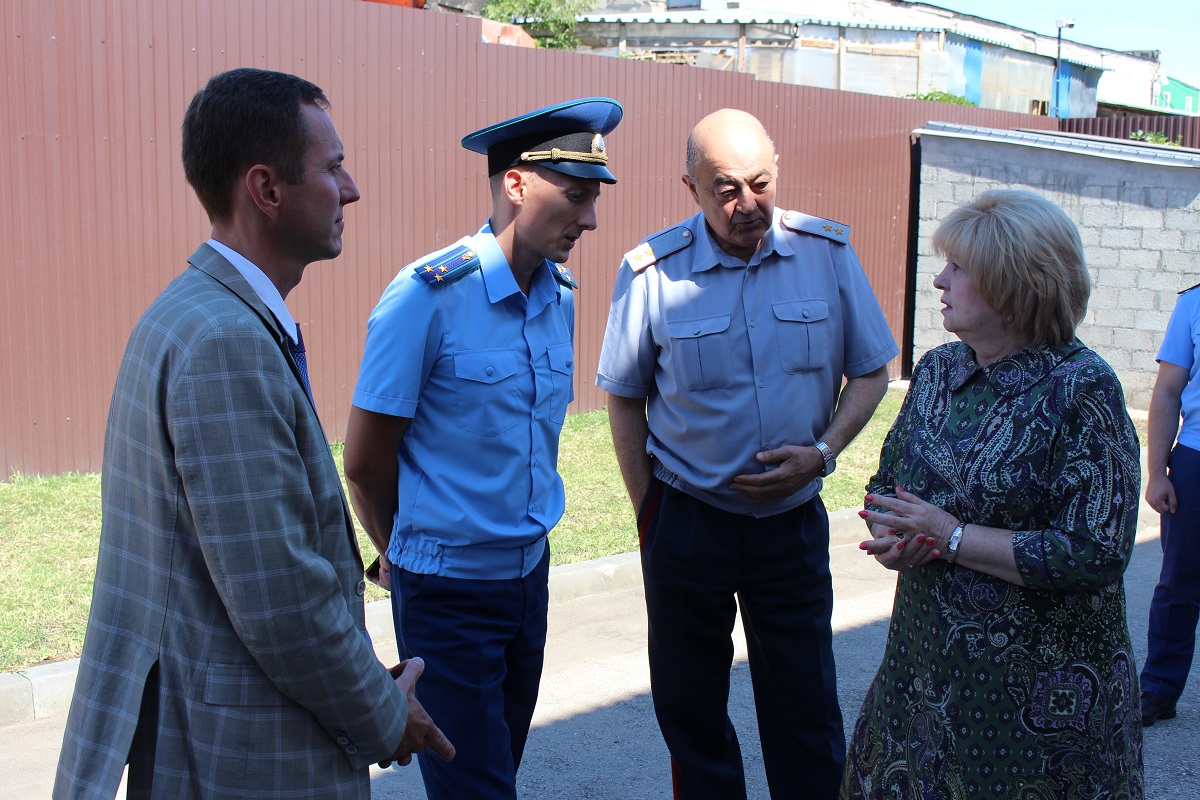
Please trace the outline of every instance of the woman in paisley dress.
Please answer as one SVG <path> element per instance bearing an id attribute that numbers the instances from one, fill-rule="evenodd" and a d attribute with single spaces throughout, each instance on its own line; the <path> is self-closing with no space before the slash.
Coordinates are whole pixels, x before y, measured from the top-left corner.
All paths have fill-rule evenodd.
<path id="1" fill-rule="evenodd" d="M 960 340 L 930 350 L 916 366 L 900 413 L 883 446 L 878 471 L 869 482 L 863 515 L 874 537 L 861 547 L 899 575 L 886 652 L 852 733 L 841 798 L 1004 798 L 1028 800 L 1143 798 L 1142 742 L 1136 669 L 1126 621 L 1123 577 L 1134 543 L 1140 482 L 1138 441 L 1125 407 L 1122 389 L 1111 367 L 1074 335 L 1086 309 L 1090 285 L 1077 228 L 1060 208 L 1028 191 L 993 190 L 949 214 L 933 236 L 934 249 L 949 260 L 932 285 L 941 291 L 943 326 Z"/>

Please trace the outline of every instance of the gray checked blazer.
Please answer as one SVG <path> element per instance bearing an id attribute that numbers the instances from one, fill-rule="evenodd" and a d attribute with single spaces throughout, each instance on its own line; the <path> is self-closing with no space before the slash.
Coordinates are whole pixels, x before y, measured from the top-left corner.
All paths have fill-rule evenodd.
<path id="1" fill-rule="evenodd" d="M 275 318 L 233 266 L 206 244 L 136 323 L 115 386 L 107 425 L 102 478 L 103 522 L 91 613 L 54 788 L 54 798 L 113 798 L 125 763 L 130 762 L 129 798 L 368 798 L 369 764 L 389 756 L 401 740 L 407 717 L 407 702 L 365 639 L 362 566 L 347 504 L 324 434 Z"/>

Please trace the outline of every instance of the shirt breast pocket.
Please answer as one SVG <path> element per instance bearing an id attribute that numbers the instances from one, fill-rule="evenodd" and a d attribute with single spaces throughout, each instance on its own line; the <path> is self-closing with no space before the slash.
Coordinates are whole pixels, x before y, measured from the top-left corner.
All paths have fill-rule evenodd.
<path id="1" fill-rule="evenodd" d="M 496 436 L 512 428 L 518 422 L 518 388 L 514 377 L 519 370 L 515 350 L 507 348 L 461 352 L 454 355 L 454 367 L 457 380 L 457 421 L 460 428 L 485 436 Z"/>
<path id="2" fill-rule="evenodd" d="M 828 363 L 829 335 L 829 304 L 822 298 L 775 303 L 771 305 L 776 321 L 777 337 L 782 369 L 788 373 L 798 373 L 816 370 Z"/>
<path id="3" fill-rule="evenodd" d="M 565 420 L 566 410 L 572 396 L 573 364 L 573 349 L 570 343 L 547 346 L 547 351 L 551 373 L 552 393 L 550 421 L 555 424 L 562 424 Z"/>
<path id="4" fill-rule="evenodd" d="M 683 390 L 689 392 L 726 388 L 732 384 L 732 366 L 731 349 L 728 334 L 730 322 L 730 314 L 705 318 L 668 322 L 667 330 L 672 346 L 672 357 L 676 379 Z"/>

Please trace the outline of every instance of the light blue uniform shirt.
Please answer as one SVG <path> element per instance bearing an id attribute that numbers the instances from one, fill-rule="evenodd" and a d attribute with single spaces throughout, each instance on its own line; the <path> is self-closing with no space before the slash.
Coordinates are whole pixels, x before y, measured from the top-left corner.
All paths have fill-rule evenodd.
<path id="1" fill-rule="evenodd" d="M 1163 342 L 1157 355 L 1157 361 L 1170 363 L 1188 370 L 1189 378 L 1181 396 L 1182 423 L 1178 438 L 1179 443 L 1196 450 L 1200 450 L 1200 290 L 1191 289 L 1180 296 L 1169 320 Z"/>
<path id="2" fill-rule="evenodd" d="M 755 505 L 728 487 L 736 475 L 762 473 L 756 453 L 786 445 L 811 445 L 822 436 L 831 418 L 843 376 L 854 378 L 880 368 L 899 351 L 856 255 L 849 245 L 812 234 L 794 232 L 780 225 L 784 212 L 776 210 L 773 226 L 747 265 L 721 251 L 699 213 L 684 222 L 691 244 L 636 272 L 626 257 L 617 279 L 596 382 L 599 387 L 620 397 L 648 397 L 649 449 L 658 478 L 716 507 L 749 516 L 771 516 L 805 503 L 821 490 L 819 478 L 784 501 Z"/>
<path id="3" fill-rule="evenodd" d="M 387 554 L 389 561 L 415 573 L 482 579 L 522 578 L 541 560 L 547 536 L 565 509 L 563 484 L 557 472 L 558 443 L 568 403 L 572 400 L 574 303 L 572 291 L 554 279 L 550 262 L 535 272 L 528 297 L 522 294 L 488 224 L 479 232 L 455 243 L 473 248 L 482 267 L 451 283 L 429 285 L 414 274 L 414 267 L 432 256 L 404 268 L 387 288 L 369 319 L 365 350 L 352 403 L 359 408 L 412 420 L 399 449 L 399 504 Z"/>

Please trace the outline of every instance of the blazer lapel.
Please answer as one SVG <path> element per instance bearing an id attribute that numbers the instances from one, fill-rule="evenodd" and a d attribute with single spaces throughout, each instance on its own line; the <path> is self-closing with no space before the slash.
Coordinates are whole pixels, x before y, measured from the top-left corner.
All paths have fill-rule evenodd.
<path id="1" fill-rule="evenodd" d="M 299 370 L 288 345 L 289 335 L 284 332 L 279 321 L 237 269 L 215 249 L 205 243 L 200 245 L 193 255 L 187 260 L 190 265 L 205 273 L 222 284 L 257 314 L 271 333 L 298 383 L 304 389 L 304 383 Z M 306 389 L 304 393 L 316 414 L 315 402 Z"/>
<path id="2" fill-rule="evenodd" d="M 237 269 L 217 251 L 206 243 L 202 243 L 188 260 L 189 264 L 218 281 L 255 312 L 272 335 L 317 418 L 317 426 L 324 432 L 319 420 L 313 399 L 306 390 L 298 368 L 291 354 L 281 324 Z M 352 515 L 344 492 L 341 492 L 341 501 L 347 529 L 355 551 L 359 552 Z"/>

